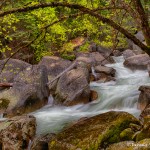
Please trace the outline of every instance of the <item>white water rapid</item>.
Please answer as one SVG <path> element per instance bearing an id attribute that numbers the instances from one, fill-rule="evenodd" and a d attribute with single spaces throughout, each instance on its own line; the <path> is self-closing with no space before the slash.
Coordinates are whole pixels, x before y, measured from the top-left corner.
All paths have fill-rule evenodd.
<path id="1" fill-rule="evenodd" d="M 48 133 L 58 132 L 59 131 L 66 125 L 70 122 L 74 120 L 76 120 L 82 117 L 91 116 L 112 110 L 119 111 L 125 111 L 130 113 L 138 117 L 138 116 L 140 112 L 137 108 L 137 102 L 139 94 L 139 93 L 138 89 L 140 85 L 150 85 L 150 79 L 147 71 L 132 71 L 128 69 L 123 66 L 123 62 L 124 60 L 122 56 L 114 58 L 116 62 L 117 63 L 107 65 L 107 66 L 112 67 L 117 70 L 116 71 L 116 81 L 111 82 L 103 83 L 92 82 L 90 85 L 92 89 L 97 91 L 99 95 L 99 99 L 89 104 L 83 105 L 85 104 L 77 105 L 72 107 L 56 106 L 55 107 L 50 104 L 39 110 L 33 113 L 33 114 L 37 119 L 37 134 Z"/>

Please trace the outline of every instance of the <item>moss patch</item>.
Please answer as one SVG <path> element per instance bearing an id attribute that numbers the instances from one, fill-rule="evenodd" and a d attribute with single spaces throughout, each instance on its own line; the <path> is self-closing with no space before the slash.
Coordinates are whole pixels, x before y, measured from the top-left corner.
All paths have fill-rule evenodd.
<path id="1" fill-rule="evenodd" d="M 98 149 L 107 147 L 109 144 L 122 141 L 121 140 L 120 135 L 121 132 L 127 128 L 129 128 L 130 123 L 139 124 L 139 122 L 136 118 L 129 114 L 124 112 L 115 112 L 111 111 L 113 112 L 109 112 L 92 117 L 78 122 L 69 128 L 63 131 L 54 137 L 53 137 L 52 141 L 49 142 L 49 149 L 53 150 L 57 149 L 74 150 L 78 148 L 82 149 L 83 150 L 98 150 Z"/>
<path id="2" fill-rule="evenodd" d="M 10 101 L 7 99 L 0 99 L 0 109 L 6 109 L 8 106 Z"/>

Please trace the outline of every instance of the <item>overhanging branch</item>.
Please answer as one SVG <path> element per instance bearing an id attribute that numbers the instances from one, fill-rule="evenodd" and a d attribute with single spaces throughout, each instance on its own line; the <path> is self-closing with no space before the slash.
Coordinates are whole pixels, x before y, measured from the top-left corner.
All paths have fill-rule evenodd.
<path id="1" fill-rule="evenodd" d="M 31 6 L 24 7 L 22 8 L 18 8 L 3 12 L 0 13 L 0 17 L 2 17 L 8 14 L 19 12 L 25 12 L 41 8 L 52 7 L 58 7 L 58 6 L 71 8 L 72 9 L 76 9 L 80 10 L 80 11 L 95 17 L 99 20 L 109 25 L 120 32 L 124 35 L 129 39 L 131 40 L 137 45 L 144 51 L 148 54 L 150 55 L 150 48 L 145 45 L 133 35 L 125 29 L 116 23 L 112 20 L 101 15 L 97 13 L 92 10 L 81 5 L 76 4 L 72 4 L 60 2 L 52 2 L 50 3 L 44 3 L 38 4 Z"/>

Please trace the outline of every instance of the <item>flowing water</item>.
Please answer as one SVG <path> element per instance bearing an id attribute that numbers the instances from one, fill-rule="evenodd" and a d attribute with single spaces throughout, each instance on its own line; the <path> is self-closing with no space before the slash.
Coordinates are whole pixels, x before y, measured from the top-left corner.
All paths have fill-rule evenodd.
<path id="1" fill-rule="evenodd" d="M 139 94 L 139 93 L 138 89 L 140 85 L 150 85 L 150 79 L 147 71 L 132 71 L 128 69 L 123 66 L 123 62 L 124 60 L 122 56 L 114 58 L 116 62 L 117 63 L 107 65 L 107 66 L 112 67 L 117 70 L 116 71 L 116 81 L 109 82 L 105 83 L 92 82 L 90 85 L 92 89 L 97 91 L 99 96 L 99 98 L 95 101 L 89 104 L 83 104 L 70 107 L 58 106 L 52 106 L 52 97 L 50 97 L 49 104 L 41 109 L 33 113 L 33 114 L 37 119 L 37 134 L 48 133 L 52 133 L 60 131 L 62 128 L 72 121 L 81 118 L 81 117 L 92 116 L 112 110 L 119 111 L 125 111 L 130 113 L 137 117 L 140 113 L 140 112 L 137 108 L 137 102 Z"/>

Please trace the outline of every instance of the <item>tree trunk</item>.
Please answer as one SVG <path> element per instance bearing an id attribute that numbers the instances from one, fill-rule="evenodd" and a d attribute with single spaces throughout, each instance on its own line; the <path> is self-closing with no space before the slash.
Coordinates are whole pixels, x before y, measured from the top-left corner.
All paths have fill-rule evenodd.
<path id="1" fill-rule="evenodd" d="M 141 27 L 143 34 L 144 35 L 147 46 L 150 47 L 150 28 L 148 20 L 148 17 L 146 13 L 145 12 L 140 0 L 134 0 L 133 3 L 134 1 L 135 8 L 137 11 L 139 15 L 141 23 Z"/>

